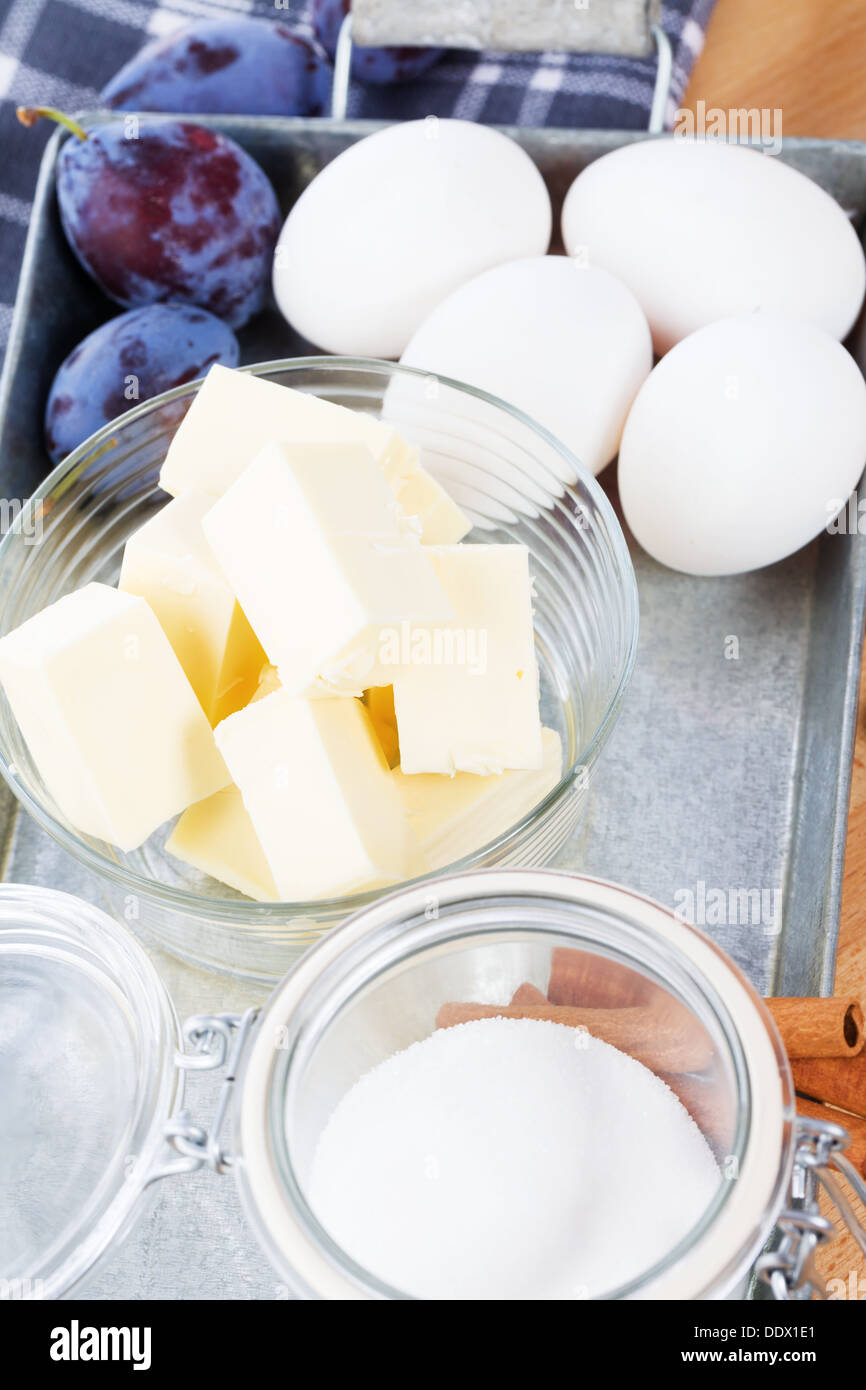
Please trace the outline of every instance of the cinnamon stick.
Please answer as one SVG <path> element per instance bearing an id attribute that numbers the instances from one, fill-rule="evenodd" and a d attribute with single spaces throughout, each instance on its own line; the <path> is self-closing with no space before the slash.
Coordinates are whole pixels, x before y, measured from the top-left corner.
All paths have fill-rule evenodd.
<path id="1" fill-rule="evenodd" d="M 539 1004 L 543 1005 L 548 1002 L 547 997 L 538 987 L 529 982 L 523 982 L 513 994 L 510 1002 L 512 1006 Z"/>
<path id="2" fill-rule="evenodd" d="M 827 998 L 768 998 L 766 1003 L 775 1021 L 788 1055 L 792 1059 L 842 1057 L 856 1056 L 864 1046 L 863 1015 L 859 1000 L 850 996 Z"/>
<path id="3" fill-rule="evenodd" d="M 841 1110 L 802 1098 L 798 1096 L 796 1102 L 797 1113 L 817 1119 L 831 1122 L 839 1125 L 848 1131 L 851 1143 L 843 1152 L 862 1176 L 866 1177 L 866 1119 L 851 1115 Z"/>
<path id="4" fill-rule="evenodd" d="M 708 1064 L 714 1054 L 711 1039 L 690 1013 L 671 1000 L 663 1007 L 645 1008 L 584 1008 L 546 1004 L 500 1006 L 457 1002 L 443 1004 L 436 1015 L 436 1028 L 443 1028 L 494 1017 L 547 1021 L 582 1029 L 627 1053 L 654 1071 L 674 1072 L 699 1071 Z"/>
<path id="5" fill-rule="evenodd" d="M 547 998 L 551 1004 L 592 1008 L 610 1008 L 631 1007 L 647 1002 L 657 987 L 630 967 L 591 952 L 567 947 L 553 948 Z"/>
<path id="6" fill-rule="evenodd" d="M 866 1117 L 866 1051 L 850 1058 L 814 1058 L 794 1060 L 791 1067 L 797 1091 L 815 1100 L 844 1109 L 862 1117 Z"/>

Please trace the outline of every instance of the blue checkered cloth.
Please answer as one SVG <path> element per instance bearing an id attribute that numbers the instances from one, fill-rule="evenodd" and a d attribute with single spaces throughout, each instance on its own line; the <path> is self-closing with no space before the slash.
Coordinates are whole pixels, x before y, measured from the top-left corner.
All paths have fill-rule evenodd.
<path id="1" fill-rule="evenodd" d="M 51 131 L 46 122 L 28 132 L 15 120 L 16 105 L 53 105 L 70 112 L 98 106 L 98 93 L 111 76 L 150 39 L 199 17 L 212 16 L 218 11 L 272 17 L 311 33 L 304 0 L 278 8 L 269 0 L 85 0 L 0 0 L 0 361 L 6 344 L 40 156 Z M 399 120 L 433 113 L 493 124 L 595 128 L 642 129 L 647 125 L 655 78 L 655 61 L 596 55 L 465 53 L 451 50 L 419 80 L 389 87 L 352 85 L 348 110 L 349 116 Z M 714 0 L 666 0 L 662 22 L 674 48 L 674 68 L 669 115 L 671 119 L 701 45 Z"/>

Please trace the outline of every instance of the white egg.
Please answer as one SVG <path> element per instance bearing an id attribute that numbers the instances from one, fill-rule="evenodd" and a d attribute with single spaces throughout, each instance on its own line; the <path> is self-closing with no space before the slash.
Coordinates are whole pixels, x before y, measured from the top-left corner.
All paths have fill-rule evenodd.
<path id="1" fill-rule="evenodd" d="M 632 292 L 605 271 L 583 267 L 567 256 L 542 256 L 519 260 L 488 270 L 457 289 L 433 310 L 413 336 L 400 362 L 451 377 L 482 389 L 520 408 L 553 433 L 595 474 L 616 455 L 626 415 L 636 393 L 652 366 L 651 338 L 646 319 Z"/>
<path id="2" fill-rule="evenodd" d="M 866 383 L 852 357 L 838 342 L 818 327 L 778 316 L 759 314 L 716 322 L 685 338 L 658 363 L 638 394 L 626 424 L 619 453 L 619 491 L 625 517 L 638 542 L 655 558 L 671 568 L 698 575 L 733 574 L 766 566 L 799 549 L 822 531 L 841 509 L 866 464 Z"/>
<path id="3" fill-rule="evenodd" d="M 275 254 L 273 284 L 278 306 L 295 329 L 326 352 L 397 358 L 424 317 L 452 290 L 486 268 L 523 256 L 545 253 L 550 240 L 552 216 L 548 192 L 536 165 L 516 143 L 494 129 L 469 122 L 432 117 L 391 126 L 350 146 L 320 172 L 294 205 L 283 227 Z"/>
<path id="4" fill-rule="evenodd" d="M 775 157 L 741 146 L 676 137 L 623 146 L 590 164 L 572 184 L 563 206 L 562 229 L 566 249 L 617 275 L 633 290 L 647 315 L 659 355 L 693 331 L 717 319 L 762 310 L 810 321 L 840 340 L 849 331 L 859 311 L 866 286 L 866 262 L 857 235 L 838 203 L 816 184 Z"/>

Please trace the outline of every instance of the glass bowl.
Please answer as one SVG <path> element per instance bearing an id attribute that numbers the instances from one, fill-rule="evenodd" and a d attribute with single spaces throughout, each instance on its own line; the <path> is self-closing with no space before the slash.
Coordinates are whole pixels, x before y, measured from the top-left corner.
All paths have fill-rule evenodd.
<path id="1" fill-rule="evenodd" d="M 560 442 L 521 412 L 475 389 L 390 363 L 338 358 L 300 358 L 260 364 L 247 371 L 357 410 L 388 417 L 421 452 L 422 463 L 444 483 L 473 520 L 471 542 L 521 542 L 528 547 L 535 588 L 535 621 L 543 722 L 557 730 L 563 745 L 563 777 L 542 801 L 509 830 L 440 873 L 469 868 L 542 865 L 551 861 L 581 822 L 596 763 L 616 719 L 635 658 L 638 628 L 637 590 L 628 550 L 615 514 L 597 481 Z M 24 807 L 74 857 L 97 872 L 111 909 L 130 925 L 181 958 L 263 984 L 276 983 L 296 957 L 333 925 L 376 900 L 375 891 L 318 902 L 254 903 L 176 860 L 165 851 L 170 825 L 130 854 L 74 830 L 43 785 L 4 696 L 0 700 L 0 771 Z M 44 480 L 17 524 L 0 543 L 0 633 L 8 632 L 66 593 L 92 580 L 116 583 L 125 541 L 167 501 L 157 479 L 169 443 L 200 383 L 190 383 L 140 405 L 88 439 Z"/>

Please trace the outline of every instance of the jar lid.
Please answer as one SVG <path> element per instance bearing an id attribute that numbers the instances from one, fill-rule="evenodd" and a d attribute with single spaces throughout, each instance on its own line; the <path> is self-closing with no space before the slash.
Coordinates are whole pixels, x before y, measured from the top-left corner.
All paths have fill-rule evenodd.
<path id="1" fill-rule="evenodd" d="M 0 1155 L 0 1228 L 4 1232 L 0 1290 L 6 1297 L 55 1298 L 77 1285 L 133 1220 L 137 1204 L 164 1146 L 163 1127 L 180 1098 L 181 1075 L 173 1059 L 179 1031 L 169 997 L 147 956 L 128 931 L 99 910 L 69 894 L 17 884 L 0 884 L 0 1112 L 3 1116 L 4 1141 Z"/>

